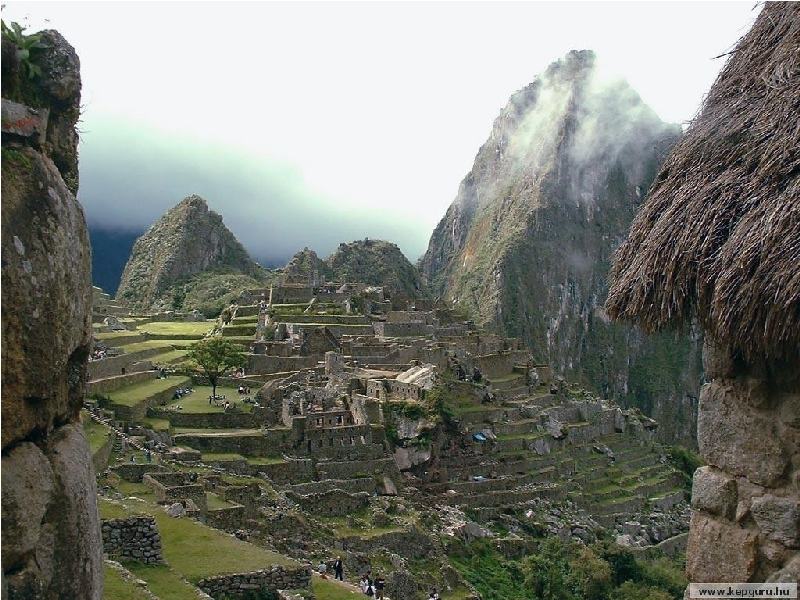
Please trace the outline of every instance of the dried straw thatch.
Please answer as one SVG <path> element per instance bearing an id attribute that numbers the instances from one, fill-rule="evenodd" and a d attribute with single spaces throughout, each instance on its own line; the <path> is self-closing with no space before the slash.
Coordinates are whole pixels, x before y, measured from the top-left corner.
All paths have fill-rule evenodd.
<path id="1" fill-rule="evenodd" d="M 800 353 L 800 3 L 766 3 L 751 30 L 741 40 L 707 96 L 702 111 L 666 160 L 631 228 L 628 240 L 618 249 L 612 269 L 610 291 L 606 306 L 613 318 L 632 320 L 650 332 L 696 317 L 711 338 L 748 357 L 762 356 L 795 360 Z"/>

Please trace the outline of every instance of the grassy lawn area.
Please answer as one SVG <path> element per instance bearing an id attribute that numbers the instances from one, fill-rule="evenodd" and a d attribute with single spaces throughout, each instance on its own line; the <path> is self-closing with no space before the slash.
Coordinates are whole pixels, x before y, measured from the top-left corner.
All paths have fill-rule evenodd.
<path id="1" fill-rule="evenodd" d="M 190 428 L 176 427 L 172 429 L 174 435 L 183 434 L 190 434 L 231 435 L 262 435 L 260 429 L 221 428 L 207 429 L 209 428 Z"/>
<path id="2" fill-rule="evenodd" d="M 206 493 L 207 501 L 207 506 L 209 510 L 215 510 L 229 508 L 234 505 L 226 501 L 216 494 L 214 493 L 208 492 Z"/>
<path id="3" fill-rule="evenodd" d="M 149 358 L 149 360 L 155 364 L 159 365 L 175 363 L 185 359 L 188 351 L 186 350 L 173 350 L 171 349 L 167 351 Z"/>
<path id="4" fill-rule="evenodd" d="M 104 592 L 103 596 L 104 600 L 149 600 L 149 596 L 141 589 L 134 585 L 134 584 L 123 579 L 119 572 L 104 564 Z"/>
<path id="5" fill-rule="evenodd" d="M 201 458 L 202 462 L 225 462 L 240 461 L 245 460 L 244 456 L 239 454 L 231 453 L 202 453 Z"/>
<path id="6" fill-rule="evenodd" d="M 323 579 L 315 576 L 312 580 L 312 589 L 317 600 L 347 600 L 359 597 L 364 597 L 364 595 L 348 588 L 329 579 Z"/>
<path id="7" fill-rule="evenodd" d="M 113 403 L 128 406 L 134 406 L 147 399 L 174 386 L 184 386 L 191 385 L 191 379 L 187 377 L 169 377 L 165 379 L 155 379 L 126 387 L 108 394 Z"/>
<path id="8" fill-rule="evenodd" d="M 112 342 L 115 338 L 135 336 L 139 333 L 135 331 L 125 330 L 119 330 L 121 331 L 101 332 L 95 332 L 94 335 L 95 339 L 100 340 Z"/>
<path id="9" fill-rule="evenodd" d="M 172 569 L 192 583 L 209 576 L 227 573 L 253 571 L 273 565 L 296 567 L 298 563 L 287 557 L 237 539 L 233 536 L 206 526 L 189 518 L 172 518 L 161 507 L 155 504 L 153 494 L 146 485 L 121 481 L 115 486 L 122 494 L 135 496 L 145 501 L 126 498 L 121 504 L 100 498 L 100 518 L 118 518 L 137 513 L 151 514 L 155 517 L 162 540 L 163 556 Z"/>
<path id="10" fill-rule="evenodd" d="M 142 421 L 142 425 L 154 431 L 169 431 L 170 427 L 170 422 L 166 419 L 157 418 L 149 417 L 145 417 Z"/>
<path id="11" fill-rule="evenodd" d="M 498 440 L 532 440 L 546 437 L 550 435 L 545 432 L 531 432 L 533 433 L 509 434 L 501 434 L 496 436 Z"/>
<path id="12" fill-rule="evenodd" d="M 146 340 L 148 341 L 136 342 L 117 346 L 128 354 L 156 348 L 162 348 L 166 351 L 173 350 L 177 348 L 188 348 L 191 344 L 193 340 Z"/>
<path id="13" fill-rule="evenodd" d="M 248 463 L 254 465 L 266 465 L 281 464 L 286 462 L 285 458 L 279 457 L 246 457 Z"/>
<path id="14" fill-rule="evenodd" d="M 125 567 L 138 577 L 146 581 L 150 590 L 160 598 L 174 600 L 197 600 L 196 588 L 185 582 L 180 575 L 165 565 L 145 565 L 141 563 L 132 561 L 124 563 Z"/>
<path id="15" fill-rule="evenodd" d="M 107 427 L 93 420 L 87 412 L 82 411 L 81 417 L 83 425 L 83 429 L 93 455 L 97 451 L 104 445 L 108 438 L 108 435 L 111 430 Z"/>
<path id="16" fill-rule="evenodd" d="M 334 530 L 339 537 L 358 537 L 362 539 L 370 539 L 384 534 L 402 531 L 402 528 L 394 526 L 386 527 L 379 527 L 367 529 L 359 529 L 343 526 L 345 527 L 338 527 Z"/>
<path id="17" fill-rule="evenodd" d="M 199 338 L 202 337 L 213 328 L 215 321 L 203 321 L 201 322 L 154 322 L 142 324 L 137 327 L 140 331 L 158 335 L 195 335 Z"/>
<path id="18" fill-rule="evenodd" d="M 215 413 L 219 413 L 224 412 L 223 407 L 211 404 L 210 405 L 208 399 L 212 394 L 212 390 L 211 386 L 194 386 L 192 393 L 177 400 L 170 401 L 165 408 L 173 408 L 179 404 L 183 407 L 181 412 L 194 414 Z M 217 395 L 225 396 L 229 402 L 235 403 L 237 409 L 241 412 L 248 413 L 252 411 L 252 405 L 244 403 L 242 400 L 245 396 L 238 394 L 236 387 L 227 387 L 217 386 Z M 251 393 L 251 399 L 257 390 L 251 388 Z"/>
<path id="19" fill-rule="evenodd" d="M 164 557 L 169 564 L 190 581 L 194 582 L 204 577 L 226 573 L 254 571 L 276 564 L 288 566 L 298 566 L 296 562 L 284 556 L 250 544 L 218 530 L 213 529 L 187 518 L 172 518 L 162 511 L 157 509 L 155 516 L 162 539 Z"/>
<path id="20" fill-rule="evenodd" d="M 252 465 L 266 465 L 281 464 L 287 461 L 281 457 L 248 457 L 234 453 L 203 453 L 200 458 L 204 462 L 228 462 L 245 460 Z"/>

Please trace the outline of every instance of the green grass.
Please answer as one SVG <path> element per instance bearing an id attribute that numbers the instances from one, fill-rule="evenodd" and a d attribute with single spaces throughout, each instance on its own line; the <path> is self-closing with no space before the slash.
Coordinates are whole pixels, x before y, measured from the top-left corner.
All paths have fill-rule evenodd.
<path id="1" fill-rule="evenodd" d="M 281 457 L 248 457 L 234 453 L 204 453 L 200 456 L 203 462 L 228 462 L 245 460 L 252 465 L 268 465 L 281 464 L 287 461 Z"/>
<path id="2" fill-rule="evenodd" d="M 361 529 L 344 526 L 335 528 L 336 534 L 340 537 L 358 537 L 362 539 L 369 539 L 383 535 L 388 533 L 392 533 L 402 531 L 402 528 L 393 526 L 385 527 L 379 527 L 367 529 Z"/>
<path id="3" fill-rule="evenodd" d="M 184 581 L 179 574 L 166 565 L 147 565 L 132 561 L 124 563 L 125 567 L 138 577 L 146 581 L 150 590 L 160 598 L 172 600 L 197 600 L 196 588 Z"/>
<path id="4" fill-rule="evenodd" d="M 184 434 L 218 434 L 241 435 L 261 435 L 261 430 L 259 429 L 222 428 L 206 429 L 208 428 L 192 428 L 177 427 L 173 428 L 173 435 Z"/>
<path id="5" fill-rule="evenodd" d="M 93 420 L 87 412 L 82 412 L 83 429 L 90 447 L 92 454 L 96 453 L 106 442 L 108 439 L 108 435 L 111 429 Z"/>
<path id="6" fill-rule="evenodd" d="M 214 321 L 204 321 L 200 322 L 154 322 L 142 324 L 138 326 L 139 330 L 152 334 L 161 335 L 195 335 L 199 338 L 208 333 L 214 327 Z"/>
<path id="7" fill-rule="evenodd" d="M 252 465 L 268 465 L 281 464 L 286 462 L 285 458 L 279 457 L 246 457 L 248 463 Z"/>
<path id="8" fill-rule="evenodd" d="M 150 357 L 148 360 L 155 364 L 160 365 L 169 364 L 174 363 L 186 358 L 188 350 L 167 350 L 169 351 Z"/>
<path id="9" fill-rule="evenodd" d="M 169 349 L 173 350 L 177 348 L 187 348 L 192 344 L 192 340 L 146 340 L 148 341 L 136 342 L 117 346 L 125 352 L 125 353 L 130 354 L 145 350 L 156 349 Z"/>
<path id="10" fill-rule="evenodd" d="M 103 498 L 99 498 L 98 501 L 99 514 L 102 519 L 113 519 L 124 518 L 136 512 L 130 508 L 130 507 L 109 501 Z"/>
<path id="11" fill-rule="evenodd" d="M 155 516 L 162 539 L 163 553 L 167 562 L 190 581 L 195 582 L 205 577 L 227 573 L 255 571 L 272 565 L 297 566 L 296 562 L 284 556 L 239 540 L 232 536 L 185 518 L 172 518 L 162 511 L 157 511 Z"/>
<path id="12" fill-rule="evenodd" d="M 207 502 L 207 506 L 208 510 L 216 510 L 230 508 L 234 505 L 225 500 L 215 493 L 207 492 L 206 494 Z"/>
<path id="13" fill-rule="evenodd" d="M 134 336 L 135 336 L 139 333 L 135 331 L 125 330 L 120 330 L 122 331 L 117 331 L 94 333 L 94 338 L 98 340 L 112 341 L 116 338 Z"/>
<path id="14" fill-rule="evenodd" d="M 154 431 L 169 431 L 170 427 L 170 422 L 166 419 L 157 418 L 149 417 L 145 417 L 142 421 L 142 425 Z"/>
<path id="15" fill-rule="evenodd" d="M 211 386 L 193 386 L 194 392 L 177 400 L 170 401 L 165 408 L 172 408 L 178 405 L 183 407 L 180 412 L 194 414 L 217 413 L 224 412 L 223 407 L 211 404 L 209 404 L 208 399 L 212 394 L 212 390 Z M 245 396 L 240 396 L 235 387 L 225 387 L 217 386 L 217 395 L 222 395 L 226 396 L 227 400 L 235 403 L 240 412 L 248 413 L 252 411 L 252 405 L 244 403 L 242 400 Z M 252 397 L 256 391 L 254 389 L 250 396 Z"/>
<path id="16" fill-rule="evenodd" d="M 244 456 L 239 454 L 231 453 L 202 453 L 201 458 L 202 462 L 225 462 L 240 461 L 245 460 Z"/>
<path id="17" fill-rule="evenodd" d="M 119 572 L 104 564 L 104 589 L 103 600 L 148 600 L 149 598 L 144 591 L 132 583 L 123 579 Z"/>
<path id="18" fill-rule="evenodd" d="M 155 379 L 123 388 L 108 394 L 113 403 L 125 406 L 135 406 L 147 399 L 174 386 L 185 386 L 191 384 L 191 379 L 186 377 L 169 377 L 165 379 Z"/>
<path id="19" fill-rule="evenodd" d="M 329 579 L 325 580 L 318 577 L 313 577 L 312 582 L 312 589 L 317 600 L 347 600 L 359 597 L 364 597 L 363 594 L 353 591 L 348 588 Z"/>
<path id="20" fill-rule="evenodd" d="M 150 514 L 155 517 L 162 540 L 163 557 L 172 569 L 193 583 L 205 577 L 228 573 L 254 571 L 273 565 L 296 567 L 298 563 L 287 557 L 240 540 L 223 532 L 206 526 L 189 518 L 173 518 L 166 514 L 162 508 L 156 505 L 153 493 L 143 484 L 120 481 L 116 486 L 117 490 L 126 495 L 141 498 L 144 502 L 127 498 L 120 505 L 100 498 L 100 513 L 102 518 L 118 518 L 137 513 Z"/>

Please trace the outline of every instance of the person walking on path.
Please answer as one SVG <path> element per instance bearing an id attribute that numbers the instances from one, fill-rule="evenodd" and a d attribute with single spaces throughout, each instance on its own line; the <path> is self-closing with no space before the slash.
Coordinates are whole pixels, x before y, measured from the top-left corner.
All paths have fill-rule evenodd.
<path id="1" fill-rule="evenodd" d="M 334 571 L 335 579 L 343 581 L 343 563 L 341 557 L 342 556 L 338 556 L 334 564 Z"/>

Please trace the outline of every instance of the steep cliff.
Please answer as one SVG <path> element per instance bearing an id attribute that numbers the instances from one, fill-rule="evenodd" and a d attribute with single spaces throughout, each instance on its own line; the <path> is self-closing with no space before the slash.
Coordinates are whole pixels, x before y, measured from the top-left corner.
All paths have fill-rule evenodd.
<path id="1" fill-rule="evenodd" d="M 75 197 L 78 181 L 76 124 L 79 114 L 81 85 L 78 58 L 73 48 L 56 31 L 44 31 L 37 38 L 4 30 L 2 42 L 2 343 L 2 534 L 3 598 L 84 598 L 92 600 L 102 598 L 102 549 L 96 502 L 96 487 L 90 452 L 78 417 L 83 400 L 91 331 L 90 251 L 84 214 Z"/>
<path id="2" fill-rule="evenodd" d="M 416 267 L 409 262 L 398 246 L 387 241 L 365 239 L 340 244 L 334 253 L 325 260 L 320 259 L 314 251 L 306 248 L 294 255 L 284 269 L 284 280 L 293 283 L 305 283 L 331 281 L 340 282 L 361 282 L 373 285 L 387 286 L 410 297 L 416 297 L 423 293 L 423 287 L 420 275 Z"/>
<path id="3" fill-rule="evenodd" d="M 200 274 L 214 273 L 245 276 L 236 278 L 236 284 L 245 287 L 258 285 L 250 279 L 263 277 L 263 270 L 252 261 L 242 245 L 224 224 L 219 214 L 209 210 L 206 200 L 191 194 L 166 213 L 135 243 L 130 257 L 125 267 L 116 298 L 138 309 L 165 308 L 202 308 L 198 306 L 183 306 L 195 286 L 188 284 Z M 201 279 L 207 283 L 207 277 Z"/>
<path id="4" fill-rule="evenodd" d="M 472 169 L 461 184 L 456 198 L 435 230 L 420 264 L 424 280 L 447 301 L 468 308 L 480 323 L 524 339 L 540 360 L 552 364 L 559 372 L 613 397 L 648 408 L 660 421 L 677 425 L 667 436 L 683 432 L 685 425 L 692 422 L 694 401 L 699 385 L 699 347 L 684 335 L 648 339 L 626 327 L 610 324 L 602 308 L 607 292 L 606 276 L 614 248 L 620 243 L 663 157 L 680 135 L 678 127 L 663 123 L 626 82 L 602 80 L 597 71 L 592 51 L 574 51 L 552 65 L 530 85 L 515 93 L 494 123 L 489 139 L 479 150 Z M 663 409 L 672 410 L 671 420 L 665 420 Z"/>

